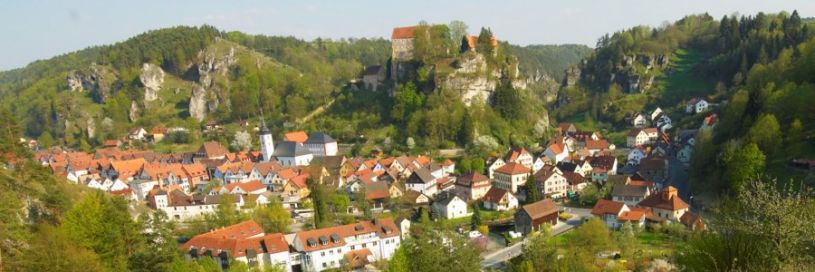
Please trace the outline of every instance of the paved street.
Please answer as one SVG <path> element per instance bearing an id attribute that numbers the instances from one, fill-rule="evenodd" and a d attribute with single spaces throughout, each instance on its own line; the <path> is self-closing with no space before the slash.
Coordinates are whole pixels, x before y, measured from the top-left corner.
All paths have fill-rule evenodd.
<path id="1" fill-rule="evenodd" d="M 482 268 L 494 267 L 507 261 L 512 258 L 516 257 L 522 253 L 523 246 L 529 240 L 525 239 L 520 242 L 513 244 L 513 245 L 485 255 L 481 263 Z M 565 208 L 567 212 L 575 216 L 564 222 L 559 222 L 552 230 L 552 235 L 559 235 L 581 224 L 584 217 L 590 215 L 591 209 L 563 207 L 559 206 L 561 208 Z"/>

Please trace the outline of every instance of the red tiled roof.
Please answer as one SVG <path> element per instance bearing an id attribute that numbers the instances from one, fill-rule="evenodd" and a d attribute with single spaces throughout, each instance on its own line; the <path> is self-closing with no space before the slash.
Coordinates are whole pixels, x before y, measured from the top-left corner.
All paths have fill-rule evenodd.
<path id="1" fill-rule="evenodd" d="M 617 202 L 609 200 L 603 199 L 599 199 L 593 208 L 591 212 L 593 215 L 600 216 L 607 214 L 619 215 L 625 204 L 621 202 Z"/>
<path id="2" fill-rule="evenodd" d="M 244 182 L 236 182 L 224 185 L 223 188 L 227 190 L 229 192 L 231 192 L 237 187 L 247 193 L 259 190 L 264 189 L 267 187 L 259 181 L 257 180 L 250 180 L 252 181 Z"/>
<path id="3" fill-rule="evenodd" d="M 499 203 L 504 196 L 508 193 L 508 191 L 496 187 L 492 187 L 484 196 L 482 199 L 483 201 L 491 203 Z"/>
<path id="4" fill-rule="evenodd" d="M 511 162 L 495 170 L 495 172 L 511 175 L 517 175 L 527 173 L 531 172 L 530 171 L 530 169 L 520 164 L 512 162 Z"/>
<path id="5" fill-rule="evenodd" d="M 603 139 L 595 141 L 593 140 L 587 139 L 585 145 L 587 149 L 596 149 L 601 150 L 608 149 L 610 145 L 607 141 Z"/>
<path id="6" fill-rule="evenodd" d="M 534 203 L 525 205 L 523 206 L 522 210 L 526 212 L 529 216 L 533 220 L 558 212 L 558 210 L 554 203 L 551 199 L 545 199 Z"/>
<path id="7" fill-rule="evenodd" d="M 674 211 L 689 208 L 689 205 L 677 196 L 678 191 L 675 187 L 669 186 L 659 193 L 653 194 L 649 196 L 643 200 L 638 204 L 639 206 L 662 209 L 665 210 Z"/>
<path id="8" fill-rule="evenodd" d="M 467 41 L 469 48 L 475 48 L 478 40 L 478 36 L 468 35 L 467 37 Z M 491 43 L 492 47 L 497 47 L 498 45 L 498 41 L 496 37 L 494 36 L 492 36 L 490 40 L 490 45 Z"/>
<path id="9" fill-rule="evenodd" d="M 354 250 L 350 251 L 344 254 L 344 258 L 348 263 L 351 268 L 359 268 L 363 267 L 369 263 L 368 259 L 372 254 L 369 248 L 362 248 L 364 249 Z"/>
<path id="10" fill-rule="evenodd" d="M 216 230 L 195 236 L 180 248 L 184 251 L 188 251 L 192 248 L 198 249 L 199 255 L 208 250 L 212 250 L 212 254 L 216 255 L 223 251 L 229 252 L 229 257 L 240 257 L 245 256 L 247 250 L 253 250 L 257 253 L 275 253 L 288 251 L 288 245 L 285 240 L 283 234 L 277 233 L 264 235 L 262 228 L 255 221 L 249 220 L 224 228 Z"/>
<path id="11" fill-rule="evenodd" d="M 284 140 L 287 141 L 295 142 L 299 143 L 303 143 L 308 139 L 308 135 L 303 131 L 297 131 L 293 132 L 289 132 L 284 135 Z"/>
<path id="12" fill-rule="evenodd" d="M 397 27 L 393 29 L 392 35 L 391 39 L 411 39 L 415 36 L 414 35 L 415 26 L 410 26 L 406 27 Z"/>

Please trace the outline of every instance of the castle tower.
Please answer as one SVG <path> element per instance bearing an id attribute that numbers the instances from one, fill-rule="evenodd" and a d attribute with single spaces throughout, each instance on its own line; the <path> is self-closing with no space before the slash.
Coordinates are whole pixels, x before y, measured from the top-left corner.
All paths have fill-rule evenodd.
<path id="1" fill-rule="evenodd" d="M 263 124 L 259 134 L 260 140 L 260 146 L 263 157 L 263 161 L 266 162 L 270 161 L 272 156 L 274 152 L 274 144 L 272 134 L 270 130 Z"/>

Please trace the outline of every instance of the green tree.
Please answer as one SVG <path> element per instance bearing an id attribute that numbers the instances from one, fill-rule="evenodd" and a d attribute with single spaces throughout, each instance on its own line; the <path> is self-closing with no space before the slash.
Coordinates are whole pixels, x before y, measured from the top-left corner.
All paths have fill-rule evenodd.
<path id="1" fill-rule="evenodd" d="M 416 87 L 413 83 L 407 83 L 399 86 L 395 92 L 394 97 L 394 104 L 391 113 L 391 118 L 400 122 L 406 122 L 412 114 L 418 110 L 423 105 L 424 101 L 423 96 L 417 92 Z"/>
<path id="2" fill-rule="evenodd" d="M 138 225 L 132 221 L 128 211 L 127 204 L 122 198 L 110 198 L 101 192 L 92 192 L 80 199 L 65 215 L 63 226 L 68 236 L 79 245 L 89 249 L 98 254 L 105 267 L 115 271 L 123 271 L 127 269 L 128 258 L 134 253 L 134 249 L 139 248 L 144 242 L 138 230 Z"/>
<path id="3" fill-rule="evenodd" d="M 575 231 L 573 243 L 575 246 L 583 248 L 587 250 L 592 254 L 608 248 L 611 244 L 610 233 L 608 228 L 604 222 L 597 218 L 593 218 L 584 223 Z"/>
<path id="4" fill-rule="evenodd" d="M 461 123 L 461 127 L 459 131 L 458 139 L 461 146 L 465 146 L 473 143 L 474 139 L 474 130 L 475 128 L 474 121 L 469 111 L 465 111 L 464 116 Z"/>
<path id="5" fill-rule="evenodd" d="M 310 198 L 312 202 L 314 211 L 314 224 L 315 228 L 320 228 L 325 227 L 330 225 L 328 205 L 329 204 L 325 202 L 329 199 L 324 186 L 310 178 L 307 180 L 307 184 L 310 190 Z"/>
<path id="6" fill-rule="evenodd" d="M 509 80 L 504 78 L 500 82 L 493 94 L 493 108 L 503 117 L 510 120 L 516 120 L 522 117 L 523 109 L 523 103 L 519 92 L 514 88 Z"/>
<path id="7" fill-rule="evenodd" d="M 457 20 L 452 20 L 448 25 L 450 36 L 449 38 L 453 43 L 452 47 L 455 49 L 461 48 L 463 39 L 468 34 L 467 29 L 468 31 L 468 26 L 463 21 Z"/>
<path id="8" fill-rule="evenodd" d="M 263 227 L 264 231 L 268 233 L 286 233 L 289 231 L 289 227 L 292 223 L 291 215 L 282 205 L 278 200 L 273 198 L 268 204 L 257 208 L 252 212 L 252 219 Z"/>
<path id="9" fill-rule="evenodd" d="M 222 194 L 219 198 L 217 206 L 212 218 L 208 219 L 209 222 L 214 222 L 217 227 L 224 227 L 236 224 L 243 220 L 243 216 L 237 208 L 236 204 L 236 199 L 234 195 L 230 194 Z"/>
<path id="10" fill-rule="evenodd" d="M 472 168 L 471 160 L 470 158 L 465 156 L 460 159 L 457 165 L 457 167 L 460 173 L 464 174 L 465 173 L 469 173 L 473 171 Z"/>
<path id="11" fill-rule="evenodd" d="M 428 231 L 421 234 L 418 238 L 405 241 L 403 245 L 407 250 L 407 256 L 423 256 L 420 258 L 408 258 L 409 271 L 480 271 L 480 258 L 478 248 L 470 244 L 459 236 L 452 233 L 439 231 Z"/>
<path id="12" fill-rule="evenodd" d="M 476 230 L 479 226 L 483 225 L 483 221 L 481 217 L 481 212 L 476 200 L 472 205 L 473 214 L 471 216 L 471 230 Z"/>
<path id="13" fill-rule="evenodd" d="M 534 174 L 530 174 L 527 179 L 525 184 L 526 192 L 526 202 L 529 203 L 533 203 L 538 201 L 542 199 L 540 190 L 536 181 L 535 175 Z"/>
<path id="14" fill-rule="evenodd" d="M 471 164 L 473 172 L 484 174 L 485 172 L 485 163 L 484 159 L 480 157 L 475 157 L 477 158 L 472 159 Z"/>
<path id="15" fill-rule="evenodd" d="M 759 117 L 748 132 L 747 136 L 750 141 L 757 144 L 760 149 L 766 154 L 771 155 L 775 152 L 780 145 L 783 138 L 782 137 L 780 129 L 780 125 L 773 114 L 767 114 Z"/>
<path id="16" fill-rule="evenodd" d="M 737 191 L 746 183 L 751 179 L 759 176 L 762 172 L 765 166 L 765 157 L 756 144 L 750 143 L 739 150 L 727 161 L 726 165 L 725 174 L 730 182 L 731 188 L 732 190 Z"/>
<path id="17" fill-rule="evenodd" d="M 133 271 L 168 271 L 180 257 L 178 253 L 178 246 L 172 233 L 175 227 L 164 212 L 159 210 L 151 214 L 144 213 L 139 216 L 138 223 L 142 231 L 142 235 L 145 239 L 145 244 L 137 248 L 135 252 L 128 261 L 130 270 Z"/>
<path id="18" fill-rule="evenodd" d="M 489 28 L 484 28 L 482 27 L 477 40 L 476 48 L 478 52 L 490 58 L 494 54 L 494 49 L 492 45 L 493 34 Z"/>
<path id="19" fill-rule="evenodd" d="M 406 272 L 410 271 L 409 268 L 409 260 L 407 254 L 407 250 L 403 243 L 403 246 L 401 246 L 395 251 L 393 255 L 389 261 L 386 269 L 384 270 L 387 272 Z"/>
<path id="20" fill-rule="evenodd" d="M 91 271 L 108 271 L 103 265 L 98 255 L 91 251 L 80 246 L 66 234 L 64 230 L 45 224 L 38 226 L 39 230 L 37 234 L 37 238 L 32 240 L 28 247 L 24 251 L 23 257 L 12 261 L 11 271 L 66 271 L 70 272 Z"/>

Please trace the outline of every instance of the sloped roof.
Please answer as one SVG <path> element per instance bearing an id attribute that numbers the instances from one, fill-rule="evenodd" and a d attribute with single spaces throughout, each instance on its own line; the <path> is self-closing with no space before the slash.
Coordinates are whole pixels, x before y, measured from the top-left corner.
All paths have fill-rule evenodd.
<path id="1" fill-rule="evenodd" d="M 288 251 L 288 245 L 284 238 L 283 234 L 279 233 L 264 235 L 262 228 L 256 222 L 249 220 L 224 228 L 212 231 L 195 236 L 180 248 L 184 251 L 189 251 L 194 248 L 201 254 L 205 251 L 212 250 L 213 255 L 216 255 L 223 251 L 228 252 L 230 257 L 241 257 L 246 255 L 247 251 L 253 251 L 256 253 L 275 253 Z"/>
<path id="2" fill-rule="evenodd" d="M 301 143 L 289 141 L 283 141 L 277 145 L 272 156 L 275 157 L 295 157 L 302 156 L 310 154 L 307 148 Z"/>
<path id="3" fill-rule="evenodd" d="M 319 144 L 336 143 L 337 141 L 328 135 L 324 133 L 320 132 L 317 132 L 309 134 L 308 138 L 305 142 L 305 144 Z"/>
<path id="4" fill-rule="evenodd" d="M 488 182 L 489 182 L 489 178 L 486 176 L 482 174 L 475 172 L 469 172 L 471 173 L 464 174 L 459 177 L 456 181 L 456 184 L 461 186 L 470 187 L 477 187 L 479 183 Z M 489 183 L 485 184 L 489 186 Z"/>
<path id="5" fill-rule="evenodd" d="M 530 169 L 521 164 L 513 162 L 510 162 L 499 168 L 495 170 L 495 172 L 510 175 L 516 175 L 528 173 L 530 172 Z"/>
<path id="6" fill-rule="evenodd" d="M 491 203 L 499 203 L 504 196 L 509 192 L 503 189 L 495 187 L 491 187 L 482 199 L 483 201 Z"/>
<path id="7" fill-rule="evenodd" d="M 296 131 L 294 132 L 285 133 L 284 136 L 284 141 L 287 141 L 300 143 L 304 143 L 310 137 L 303 131 Z"/>
<path id="8" fill-rule="evenodd" d="M 361 248 L 363 249 L 353 250 L 348 252 L 343 255 L 345 259 L 348 263 L 351 268 L 360 268 L 370 263 L 369 259 L 372 255 L 370 249 L 366 248 Z"/>
<path id="9" fill-rule="evenodd" d="M 534 203 L 525 205 L 523 206 L 522 210 L 528 214 L 533 220 L 539 218 L 549 215 L 553 213 L 557 213 L 558 211 L 557 207 L 551 199 L 545 199 Z"/>
<path id="10" fill-rule="evenodd" d="M 672 211 L 690 208 L 688 207 L 690 206 L 677 195 L 677 190 L 674 186 L 669 186 L 662 191 L 658 193 L 650 195 L 638 204 L 639 206 L 655 208 Z"/>
<path id="11" fill-rule="evenodd" d="M 648 187 L 642 186 L 638 186 L 626 184 L 619 184 L 613 186 L 612 193 L 613 196 L 630 196 L 645 197 L 648 191 Z"/>
<path id="12" fill-rule="evenodd" d="M 413 172 L 409 178 L 408 177 L 407 183 L 411 183 L 415 184 L 420 183 L 427 183 L 432 181 L 436 178 L 435 177 L 431 175 L 429 170 L 426 168 L 418 168 Z"/>
<path id="13" fill-rule="evenodd" d="M 414 35 L 415 26 L 410 26 L 406 27 L 398 27 L 394 28 L 392 34 L 391 39 L 411 39 L 415 36 Z"/>
<path id="14" fill-rule="evenodd" d="M 390 197 L 390 194 L 386 182 L 379 181 L 381 182 L 373 182 L 365 184 L 365 197 L 367 200 L 386 199 Z"/>
<path id="15" fill-rule="evenodd" d="M 210 158 L 215 157 L 225 156 L 228 152 L 228 151 L 224 146 L 217 142 L 213 141 L 208 141 L 203 144 L 200 150 L 202 152 L 206 155 L 205 156 Z"/>
<path id="16" fill-rule="evenodd" d="M 591 214 L 598 216 L 602 216 L 608 214 L 619 215 L 625 205 L 624 203 L 603 199 L 599 199 L 595 205 L 592 209 Z"/>
<path id="17" fill-rule="evenodd" d="M 475 48 L 478 40 L 478 36 L 468 35 L 467 37 L 466 35 L 467 43 L 469 48 Z M 490 45 L 493 47 L 497 47 L 498 45 L 498 41 L 496 37 L 494 36 L 493 35 L 490 39 Z"/>
<path id="18" fill-rule="evenodd" d="M 239 188 L 245 192 L 252 192 L 258 190 L 264 189 L 267 187 L 259 181 L 257 180 L 250 180 L 252 181 L 244 182 L 234 182 L 223 186 L 227 191 L 232 192 L 236 187 Z"/>

